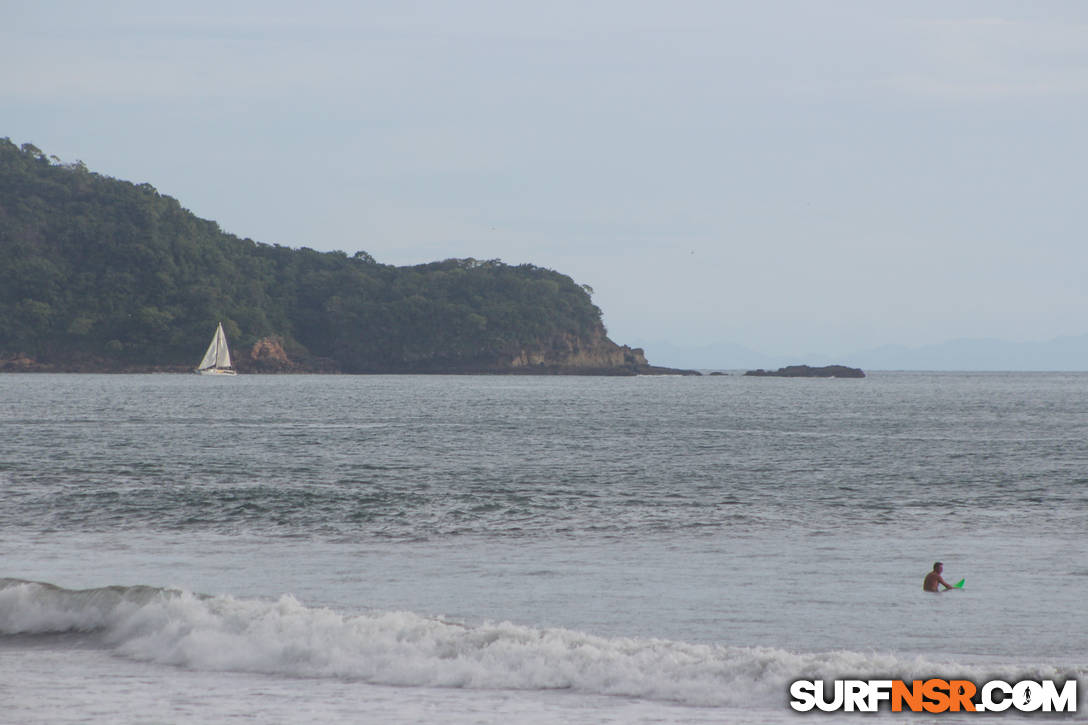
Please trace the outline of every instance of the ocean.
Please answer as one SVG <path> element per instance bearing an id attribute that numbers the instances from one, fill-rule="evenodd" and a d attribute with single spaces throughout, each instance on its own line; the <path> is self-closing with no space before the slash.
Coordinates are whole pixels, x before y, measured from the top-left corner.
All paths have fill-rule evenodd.
<path id="1" fill-rule="evenodd" d="M 857 678 L 1080 679 L 1078 722 L 1088 718 L 1088 373 L 873 373 L 863 380 L 691 377 L 334 376 L 0 375 L 0 722 L 23 723 L 612 723 L 793 723 L 830 717 L 789 708 L 792 680 Z M 949 582 L 967 578 L 963 591 L 923 594 L 922 578 L 939 559 Z M 879 722 L 923 722 L 929 715 L 884 712 Z M 1040 716 L 1008 712 L 1000 722 L 1039 722 Z M 941 722 L 977 722 L 971 713 L 945 713 Z"/>

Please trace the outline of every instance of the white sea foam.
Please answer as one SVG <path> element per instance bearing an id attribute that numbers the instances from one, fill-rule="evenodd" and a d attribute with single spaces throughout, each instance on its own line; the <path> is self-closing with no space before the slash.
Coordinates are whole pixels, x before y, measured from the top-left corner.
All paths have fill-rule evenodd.
<path id="1" fill-rule="evenodd" d="M 350 615 L 324 608 L 310 608 L 286 594 L 275 601 L 200 596 L 189 592 L 141 587 L 114 587 L 75 591 L 40 583 L 0 579 L 0 634 L 39 634 L 77 631 L 97 633 L 104 645 L 129 658 L 194 669 L 350 679 L 385 685 L 534 690 L 567 689 L 584 693 L 627 696 L 697 705 L 764 708 L 785 701 L 789 681 L 799 678 L 872 677 L 926 677 L 953 669 L 958 676 L 994 675 L 993 670 L 871 653 L 841 652 L 798 654 L 779 649 L 696 644 L 659 639 L 607 638 L 565 629 L 541 629 L 504 622 L 468 626 L 407 612 L 385 611 Z M 1022 669 L 1004 675 L 1052 677 L 1062 675 L 1048 668 L 1026 673 Z"/>

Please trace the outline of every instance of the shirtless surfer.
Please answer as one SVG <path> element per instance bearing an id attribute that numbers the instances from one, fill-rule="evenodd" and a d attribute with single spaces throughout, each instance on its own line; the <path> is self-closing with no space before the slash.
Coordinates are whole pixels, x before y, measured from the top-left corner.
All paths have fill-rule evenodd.
<path id="1" fill-rule="evenodd" d="M 925 576 L 923 584 L 923 590 L 927 592 L 939 592 L 939 585 L 943 585 L 947 589 L 954 588 L 946 582 L 941 575 L 943 571 L 943 564 L 939 562 L 934 563 L 932 571 Z"/>

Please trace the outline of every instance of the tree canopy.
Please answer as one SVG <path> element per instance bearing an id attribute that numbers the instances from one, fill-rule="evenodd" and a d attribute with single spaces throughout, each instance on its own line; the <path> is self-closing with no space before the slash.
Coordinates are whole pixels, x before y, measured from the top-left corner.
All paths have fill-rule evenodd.
<path id="1" fill-rule="evenodd" d="M 90 172 L 82 162 L 64 164 L 33 146 L 0 138 L 0 354 L 23 354 L 45 361 L 105 360 L 118 365 L 192 365 L 220 320 L 236 348 L 270 336 L 280 337 L 293 356 L 328 358 L 344 371 L 433 371 L 486 366 L 502 355 L 549 345 L 555 338 L 603 339 L 601 312 L 592 302 L 588 290 L 565 275 L 529 264 L 509 265 L 497 260 L 454 259 L 403 268 L 380 264 L 367 253 L 322 252 L 265 244 L 223 232 L 216 222 L 199 218 L 149 184 L 137 184 Z"/>

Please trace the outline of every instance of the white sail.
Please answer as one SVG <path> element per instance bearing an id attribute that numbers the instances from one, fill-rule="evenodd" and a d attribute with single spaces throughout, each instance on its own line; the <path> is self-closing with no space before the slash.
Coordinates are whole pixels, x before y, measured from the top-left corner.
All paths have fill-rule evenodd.
<path id="1" fill-rule="evenodd" d="M 203 358 L 197 368 L 198 370 L 202 370 L 215 367 L 218 344 L 218 330 L 212 340 Z"/>
<path id="2" fill-rule="evenodd" d="M 220 368 L 232 368 L 230 355 L 224 331 L 220 322 L 217 328 L 216 338 L 217 348 L 215 362 L 215 367 Z"/>
<path id="3" fill-rule="evenodd" d="M 230 355 L 225 334 L 220 322 L 214 336 L 197 368 L 197 372 L 208 374 L 234 374 L 231 363 Z"/>

